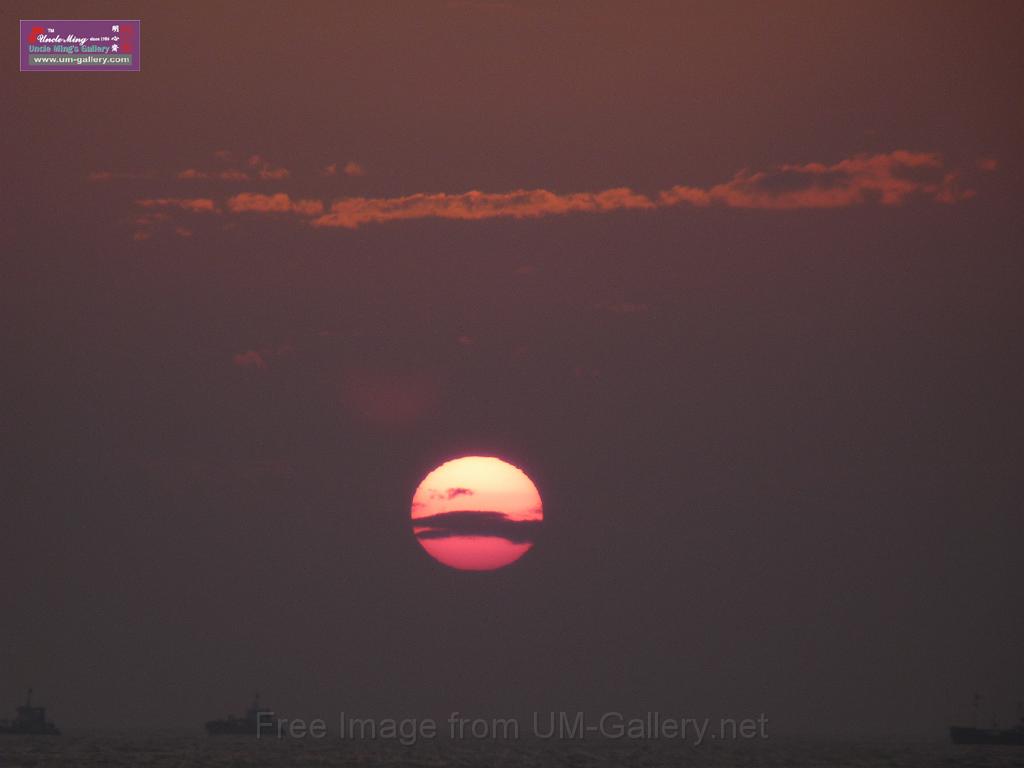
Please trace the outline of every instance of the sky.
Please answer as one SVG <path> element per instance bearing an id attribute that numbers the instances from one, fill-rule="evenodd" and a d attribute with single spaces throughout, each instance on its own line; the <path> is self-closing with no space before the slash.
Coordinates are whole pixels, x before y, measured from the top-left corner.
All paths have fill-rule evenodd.
<path id="1" fill-rule="evenodd" d="M 765 713 L 775 733 L 934 733 L 967 716 L 975 691 L 1006 720 L 1024 691 L 1021 541 L 1022 384 L 1022 7 L 1016 3 L 737 3 L 436 1 L 264 4 L 243 14 L 231 3 L 50 3 L 52 18 L 141 18 L 141 73 L 32 73 L 3 67 L 0 381 L 0 709 L 14 708 L 30 685 L 61 727 L 189 727 L 243 708 L 256 689 L 279 712 L 297 716 L 509 716 L 563 709 L 744 717 Z M 409 523 L 411 497 L 428 471 L 458 455 L 500 456 L 529 474 L 543 497 L 544 527 L 531 551 L 501 571 L 467 574 L 434 562 L 417 543 Z M 17 1 L 4 6 L 8 25 L 41 11 Z"/>

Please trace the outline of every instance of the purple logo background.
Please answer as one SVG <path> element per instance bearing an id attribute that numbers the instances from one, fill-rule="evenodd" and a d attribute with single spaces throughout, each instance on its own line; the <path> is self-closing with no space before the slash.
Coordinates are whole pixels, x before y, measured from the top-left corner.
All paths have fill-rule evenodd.
<path id="1" fill-rule="evenodd" d="M 21 20 L 19 31 L 20 71 L 141 71 L 141 25 L 139 19 L 81 20 L 51 20 Z"/>

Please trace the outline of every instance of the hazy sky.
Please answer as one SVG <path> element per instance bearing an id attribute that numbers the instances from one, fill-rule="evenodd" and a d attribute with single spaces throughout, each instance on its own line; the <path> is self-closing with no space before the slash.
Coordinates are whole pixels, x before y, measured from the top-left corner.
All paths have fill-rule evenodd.
<path id="1" fill-rule="evenodd" d="M 7 4 L 10 52 L 3 69 L 0 436 L 0 709 L 13 708 L 31 684 L 61 726 L 190 726 L 243 707 L 254 689 L 282 713 L 307 715 L 518 714 L 564 708 L 746 717 L 764 711 L 777 731 L 941 731 L 980 691 L 1007 714 L 1024 691 L 1021 542 L 1022 388 L 1022 6 L 1018 3 L 451 2 L 222 4 L 50 3 L 52 18 L 141 18 L 141 73 L 17 73 L 13 24 L 40 12 L 38 4 Z M 517 564 L 496 573 L 461 573 L 436 564 L 415 541 L 408 518 L 413 491 L 432 467 L 461 454 L 501 455 L 530 474 L 544 499 L 544 536 Z"/>

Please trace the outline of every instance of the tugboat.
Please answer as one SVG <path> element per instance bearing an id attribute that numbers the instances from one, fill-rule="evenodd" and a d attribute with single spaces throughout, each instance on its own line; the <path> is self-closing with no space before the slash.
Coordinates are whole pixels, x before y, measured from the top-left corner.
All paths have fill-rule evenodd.
<path id="1" fill-rule="evenodd" d="M 1022 714 L 1022 705 L 1018 702 L 1018 725 L 1008 728 L 1000 728 L 994 724 L 992 728 L 981 728 L 974 726 L 950 726 L 950 732 L 951 741 L 955 744 L 986 745 L 1024 745 L 1024 714 Z M 974 698 L 975 722 L 977 722 L 977 712 L 981 699 L 980 695 L 976 694 Z"/>
<path id="2" fill-rule="evenodd" d="M 29 688 L 25 705 L 16 708 L 17 717 L 13 720 L 0 720 L 0 734 L 51 735 L 60 735 L 60 731 L 53 722 L 46 720 L 46 707 L 32 707 L 32 689 Z"/>
<path id="3" fill-rule="evenodd" d="M 261 708 L 258 692 L 243 717 L 238 717 L 231 715 L 224 719 L 212 720 L 204 724 L 208 735 L 250 735 L 260 736 L 259 717 L 261 713 L 270 716 L 274 714 L 272 710 Z M 268 733 L 273 727 L 268 718 L 264 718 L 263 731 Z"/>

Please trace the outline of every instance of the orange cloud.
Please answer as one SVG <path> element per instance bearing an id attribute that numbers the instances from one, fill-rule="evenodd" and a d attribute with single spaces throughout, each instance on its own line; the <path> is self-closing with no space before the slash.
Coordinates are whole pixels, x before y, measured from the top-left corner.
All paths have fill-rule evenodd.
<path id="1" fill-rule="evenodd" d="M 218 208 L 213 200 L 208 198 L 154 198 L 152 199 L 141 199 L 135 200 L 136 204 L 144 208 L 176 208 L 196 213 L 217 212 Z"/>
<path id="2" fill-rule="evenodd" d="M 946 165 L 942 157 L 935 153 L 898 150 L 887 153 L 857 155 L 832 163 L 783 164 L 767 170 L 741 170 L 727 181 L 706 187 L 677 185 L 648 196 L 623 186 L 594 192 L 558 193 L 543 189 L 518 189 L 506 192 L 420 193 L 394 197 L 347 197 L 334 200 L 327 208 L 321 200 L 292 197 L 289 193 L 268 194 L 244 192 L 225 199 L 226 211 L 237 214 L 291 214 L 306 218 L 312 226 L 355 229 L 366 224 L 430 218 L 471 221 L 499 218 L 521 219 L 582 213 L 602 213 L 627 210 L 651 210 L 686 205 L 702 208 L 711 206 L 778 211 L 810 209 L 835 209 L 869 204 L 899 206 L 915 199 L 950 204 L 973 197 L 975 191 L 961 187 L 959 173 Z M 246 161 L 251 173 L 229 170 L 210 175 L 190 169 L 178 175 L 182 178 L 228 178 L 227 174 L 241 174 L 232 178 L 245 178 L 254 174 L 264 179 L 286 178 L 289 171 L 273 166 L 255 154 Z M 144 208 L 177 209 L 193 212 L 220 212 L 216 202 L 207 198 L 158 198 L 135 201 Z M 362 167 L 352 161 L 342 167 L 337 162 L 322 168 L 321 175 L 362 174 Z M 996 161 L 984 160 L 977 164 L 982 171 L 996 168 Z"/>
<path id="3" fill-rule="evenodd" d="M 301 215 L 314 216 L 322 214 L 324 207 L 322 202 L 318 200 L 300 199 L 292 200 L 288 194 L 280 193 L 270 195 L 250 193 L 241 193 L 228 199 L 226 204 L 229 210 L 234 213 L 250 212 L 259 213 L 296 213 Z"/>
<path id="4" fill-rule="evenodd" d="M 355 228 L 365 223 L 427 218 L 440 218 L 464 220 L 480 220 L 500 217 L 527 218 L 565 214 L 578 211 L 601 212 L 624 209 L 652 209 L 656 204 L 645 196 L 633 192 L 627 188 L 615 188 L 596 193 L 577 193 L 561 195 L 545 190 L 516 190 L 505 193 L 484 193 L 476 190 L 458 194 L 417 194 L 394 198 L 346 198 L 333 202 L 329 212 L 313 220 L 312 226 Z"/>
<path id="5" fill-rule="evenodd" d="M 288 177 L 290 174 L 288 170 L 282 167 L 274 167 L 267 161 L 258 155 L 252 155 L 247 162 L 250 167 L 254 169 L 260 179 L 269 180 L 280 180 Z"/>
<path id="6" fill-rule="evenodd" d="M 351 177 L 365 175 L 365 170 L 360 164 L 354 161 L 349 161 L 341 168 L 342 172 Z M 323 167 L 319 173 L 323 176 L 333 177 L 337 175 L 339 168 L 339 164 L 335 162 Z"/>
<path id="7" fill-rule="evenodd" d="M 941 157 L 933 153 L 917 153 L 899 150 L 884 154 L 855 156 L 831 165 L 817 163 L 781 165 L 769 171 L 753 172 L 742 169 L 730 181 L 707 188 L 676 186 L 660 193 L 659 200 L 664 207 L 686 203 L 697 206 L 718 204 L 730 207 L 775 210 L 789 210 L 811 208 L 841 208 L 873 202 L 889 206 L 900 205 L 916 196 L 947 204 L 972 197 L 973 191 L 958 189 L 957 174 L 945 171 Z"/>
<path id="8" fill-rule="evenodd" d="M 190 168 L 182 171 L 177 174 L 177 178 L 181 180 L 206 180 L 245 181 L 250 179 L 249 175 L 242 171 L 234 169 L 230 169 L 212 172 L 202 171 Z"/>
<path id="9" fill-rule="evenodd" d="M 145 214 L 137 216 L 134 221 L 136 228 L 133 234 L 133 239 L 140 242 L 149 239 L 152 235 L 154 229 L 159 229 L 165 225 L 169 226 L 172 221 L 172 213 L 182 212 L 203 214 L 208 213 L 221 213 L 213 199 L 205 198 L 151 198 L 135 200 L 136 205 L 146 210 Z M 175 226 L 173 232 L 182 237 L 190 237 L 193 233 L 190 228 L 182 226 Z"/>

